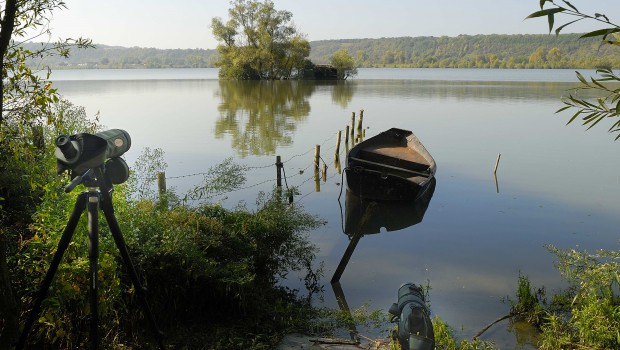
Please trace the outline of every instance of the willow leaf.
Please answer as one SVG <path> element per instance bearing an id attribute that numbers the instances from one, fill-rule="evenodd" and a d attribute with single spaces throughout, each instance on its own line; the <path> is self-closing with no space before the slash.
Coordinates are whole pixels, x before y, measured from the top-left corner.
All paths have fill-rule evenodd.
<path id="1" fill-rule="evenodd" d="M 567 125 L 574 121 L 574 120 L 584 111 L 580 110 L 576 112 L 569 120 L 566 124 Z"/>
<path id="2" fill-rule="evenodd" d="M 576 71 L 577 78 L 585 85 L 589 86 L 588 82 L 586 80 L 580 72 Z"/>
<path id="3" fill-rule="evenodd" d="M 610 109 L 606 104 L 604 99 L 603 98 L 599 98 L 598 100 L 600 107 L 604 109 L 607 113 L 611 113 Z"/>
<path id="4" fill-rule="evenodd" d="M 554 15 L 555 14 L 551 13 L 547 16 L 548 18 L 549 32 L 550 34 L 553 29 L 554 23 Z"/>
<path id="5" fill-rule="evenodd" d="M 618 79 L 616 77 L 608 75 L 609 74 L 601 74 L 601 78 L 597 80 L 600 81 L 617 81 Z"/>
<path id="6" fill-rule="evenodd" d="M 565 0 L 563 0 L 564 3 L 570 7 L 576 12 L 579 12 L 579 10 L 574 6 L 572 4 Z"/>
<path id="7" fill-rule="evenodd" d="M 583 19 L 585 18 L 580 18 L 576 20 L 574 20 L 563 25 L 557 28 L 555 31 L 556 36 L 559 35 L 561 30 L 566 27 L 574 23 Z"/>
<path id="8" fill-rule="evenodd" d="M 599 87 L 599 88 L 603 90 L 607 90 L 608 89 L 597 80 L 593 78 L 591 78 L 592 83 Z"/>
<path id="9" fill-rule="evenodd" d="M 608 35 L 613 33 L 620 32 L 620 28 L 604 28 L 606 29 L 601 29 L 586 33 L 579 37 L 584 38 L 600 36 L 606 37 Z"/>
<path id="10" fill-rule="evenodd" d="M 606 117 L 604 116 L 606 115 L 602 115 L 598 117 L 594 123 L 589 126 L 586 130 L 588 130 L 595 126 L 597 124 Z"/>
<path id="11" fill-rule="evenodd" d="M 596 105 L 593 104 L 585 100 L 575 98 L 571 96 L 570 99 L 575 105 L 579 105 L 584 107 L 585 108 L 596 108 Z"/>
<path id="12" fill-rule="evenodd" d="M 543 9 L 544 5 L 547 1 L 551 1 L 549 0 L 540 0 L 540 8 Z"/>
<path id="13" fill-rule="evenodd" d="M 546 9 L 539 11 L 537 11 L 533 13 L 526 17 L 526 19 L 547 16 L 551 14 L 552 15 L 556 13 L 565 11 L 566 9 L 559 7 L 558 8 Z"/>
<path id="14" fill-rule="evenodd" d="M 573 106 L 570 105 L 563 107 L 557 110 L 555 113 L 556 114 L 561 112 L 572 107 Z"/>
<path id="15" fill-rule="evenodd" d="M 598 117 L 599 113 L 600 112 L 593 112 L 582 118 L 583 121 L 582 125 L 587 125 L 591 123 Z"/>
<path id="16" fill-rule="evenodd" d="M 571 105 L 576 106 L 580 105 L 586 107 L 588 106 L 581 100 L 576 98 L 571 95 L 571 96 L 568 97 L 569 101 L 573 104 Z"/>
<path id="17" fill-rule="evenodd" d="M 618 128 L 620 125 L 620 121 L 618 121 L 612 125 L 608 130 L 608 132 L 613 132 L 614 130 L 618 130 Z"/>

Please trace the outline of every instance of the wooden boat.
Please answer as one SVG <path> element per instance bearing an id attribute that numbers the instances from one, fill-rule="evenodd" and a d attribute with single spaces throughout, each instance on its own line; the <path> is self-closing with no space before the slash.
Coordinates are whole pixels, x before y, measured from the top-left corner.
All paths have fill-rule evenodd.
<path id="1" fill-rule="evenodd" d="M 347 158 L 346 176 L 348 189 L 360 197 L 377 200 L 413 200 L 428 186 L 436 171 L 436 163 L 430 154 L 415 135 L 410 131 L 396 128 L 392 128 L 358 144 L 349 151 Z"/>

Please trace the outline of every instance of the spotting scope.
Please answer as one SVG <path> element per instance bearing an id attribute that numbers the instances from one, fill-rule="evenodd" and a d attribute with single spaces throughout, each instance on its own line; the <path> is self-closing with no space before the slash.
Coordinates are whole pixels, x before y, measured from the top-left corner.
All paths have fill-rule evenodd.
<path id="1" fill-rule="evenodd" d="M 57 159 L 57 173 L 60 174 L 67 170 L 71 171 L 72 178 L 83 175 L 91 169 L 105 165 L 106 174 L 110 176 L 112 183 L 117 184 L 126 181 L 129 174 L 128 166 L 120 157 L 131 147 L 131 139 L 129 135 L 126 131 L 119 129 L 111 129 L 94 134 L 84 133 L 80 133 L 72 135 L 61 135 L 57 137 L 55 142 L 56 147 L 55 155 Z"/>
<path id="2" fill-rule="evenodd" d="M 397 337 L 402 350 L 432 350 L 435 348 L 433 327 L 430 318 L 430 311 L 426 304 L 422 288 L 412 283 L 405 283 L 398 289 L 398 302 L 393 304 L 388 311 L 392 316 L 391 322 L 397 323 Z"/>

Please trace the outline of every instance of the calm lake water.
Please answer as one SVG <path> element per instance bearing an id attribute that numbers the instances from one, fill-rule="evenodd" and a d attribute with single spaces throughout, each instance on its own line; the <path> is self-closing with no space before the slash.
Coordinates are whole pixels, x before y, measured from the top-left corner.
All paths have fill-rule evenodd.
<path id="1" fill-rule="evenodd" d="M 587 132 L 578 124 L 565 126 L 570 114 L 554 115 L 568 89 L 577 85 L 573 70 L 365 69 L 360 69 L 358 77 L 345 83 L 285 82 L 218 82 L 215 69 L 178 69 L 172 70 L 101 70 L 55 71 L 51 78 L 64 97 L 85 108 L 89 116 L 99 112 L 101 122 L 108 128 L 124 128 L 132 136 L 132 148 L 126 155 L 130 165 L 146 147 L 163 149 L 166 153 L 168 185 L 181 193 L 201 181 L 201 174 L 228 157 L 251 168 L 245 190 L 229 193 L 223 203 L 230 207 L 243 200 L 252 206 L 259 190 L 269 191 L 275 183 L 275 156 L 282 156 L 288 185 L 300 188 L 294 200 L 329 223 L 308 236 L 320 249 L 318 260 L 325 262 L 325 306 L 338 307 L 329 282 L 350 240 L 342 230 L 341 207 L 345 207 L 345 189 L 339 202 L 342 178 L 334 163 L 335 134 L 351 123 L 351 113 L 363 110 L 367 138 L 393 126 L 414 131 L 434 157 L 438 166 L 436 188 L 420 223 L 399 230 L 366 235 L 359 242 L 340 281 L 348 305 L 355 309 L 367 303 L 371 309 L 387 309 L 396 300 L 398 287 L 406 281 L 430 285 L 431 311 L 453 326 L 461 337 L 470 337 L 492 321 L 508 312 L 509 306 L 501 300 L 515 293 L 519 273 L 528 276 L 534 286 L 546 286 L 551 292 L 562 285 L 562 279 L 554 267 L 554 257 L 544 248 L 547 243 L 563 248 L 579 247 L 591 251 L 601 248 L 618 249 L 620 218 L 620 146 L 602 125 Z M 502 348 L 527 347 L 528 334 L 504 323 L 488 330 L 482 338 L 495 340 Z M 327 178 L 316 183 L 311 168 L 315 144 L 321 144 L 322 158 L 328 164 Z M 496 157 L 501 153 L 496 183 L 493 173 Z M 291 286 L 304 286 L 297 281 L 289 281 Z"/>

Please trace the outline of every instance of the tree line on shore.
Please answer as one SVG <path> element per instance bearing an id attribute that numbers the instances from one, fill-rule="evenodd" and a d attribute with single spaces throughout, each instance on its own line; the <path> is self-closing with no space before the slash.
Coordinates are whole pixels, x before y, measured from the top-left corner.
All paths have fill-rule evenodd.
<path id="1" fill-rule="evenodd" d="M 571 34 L 549 35 L 544 34 L 522 35 L 460 35 L 456 37 L 410 37 L 367 39 L 348 39 L 311 41 L 309 59 L 316 64 L 328 64 L 335 53 L 343 49 L 348 51 L 358 67 L 440 68 L 513 68 L 518 69 L 541 68 L 578 68 L 615 67 L 620 66 L 620 58 L 609 45 L 601 46 L 600 41 L 595 38 L 586 38 L 578 40 L 580 34 Z M 97 47 L 81 50 L 76 50 L 67 58 L 60 56 L 46 57 L 44 64 L 56 69 L 69 68 L 205 68 L 214 67 L 213 63 L 218 53 L 213 49 L 165 49 L 95 45 Z M 46 44 L 38 43 L 24 43 L 25 48 L 34 49 Z M 27 63 L 31 66 L 41 65 L 41 60 L 32 59 Z"/>

